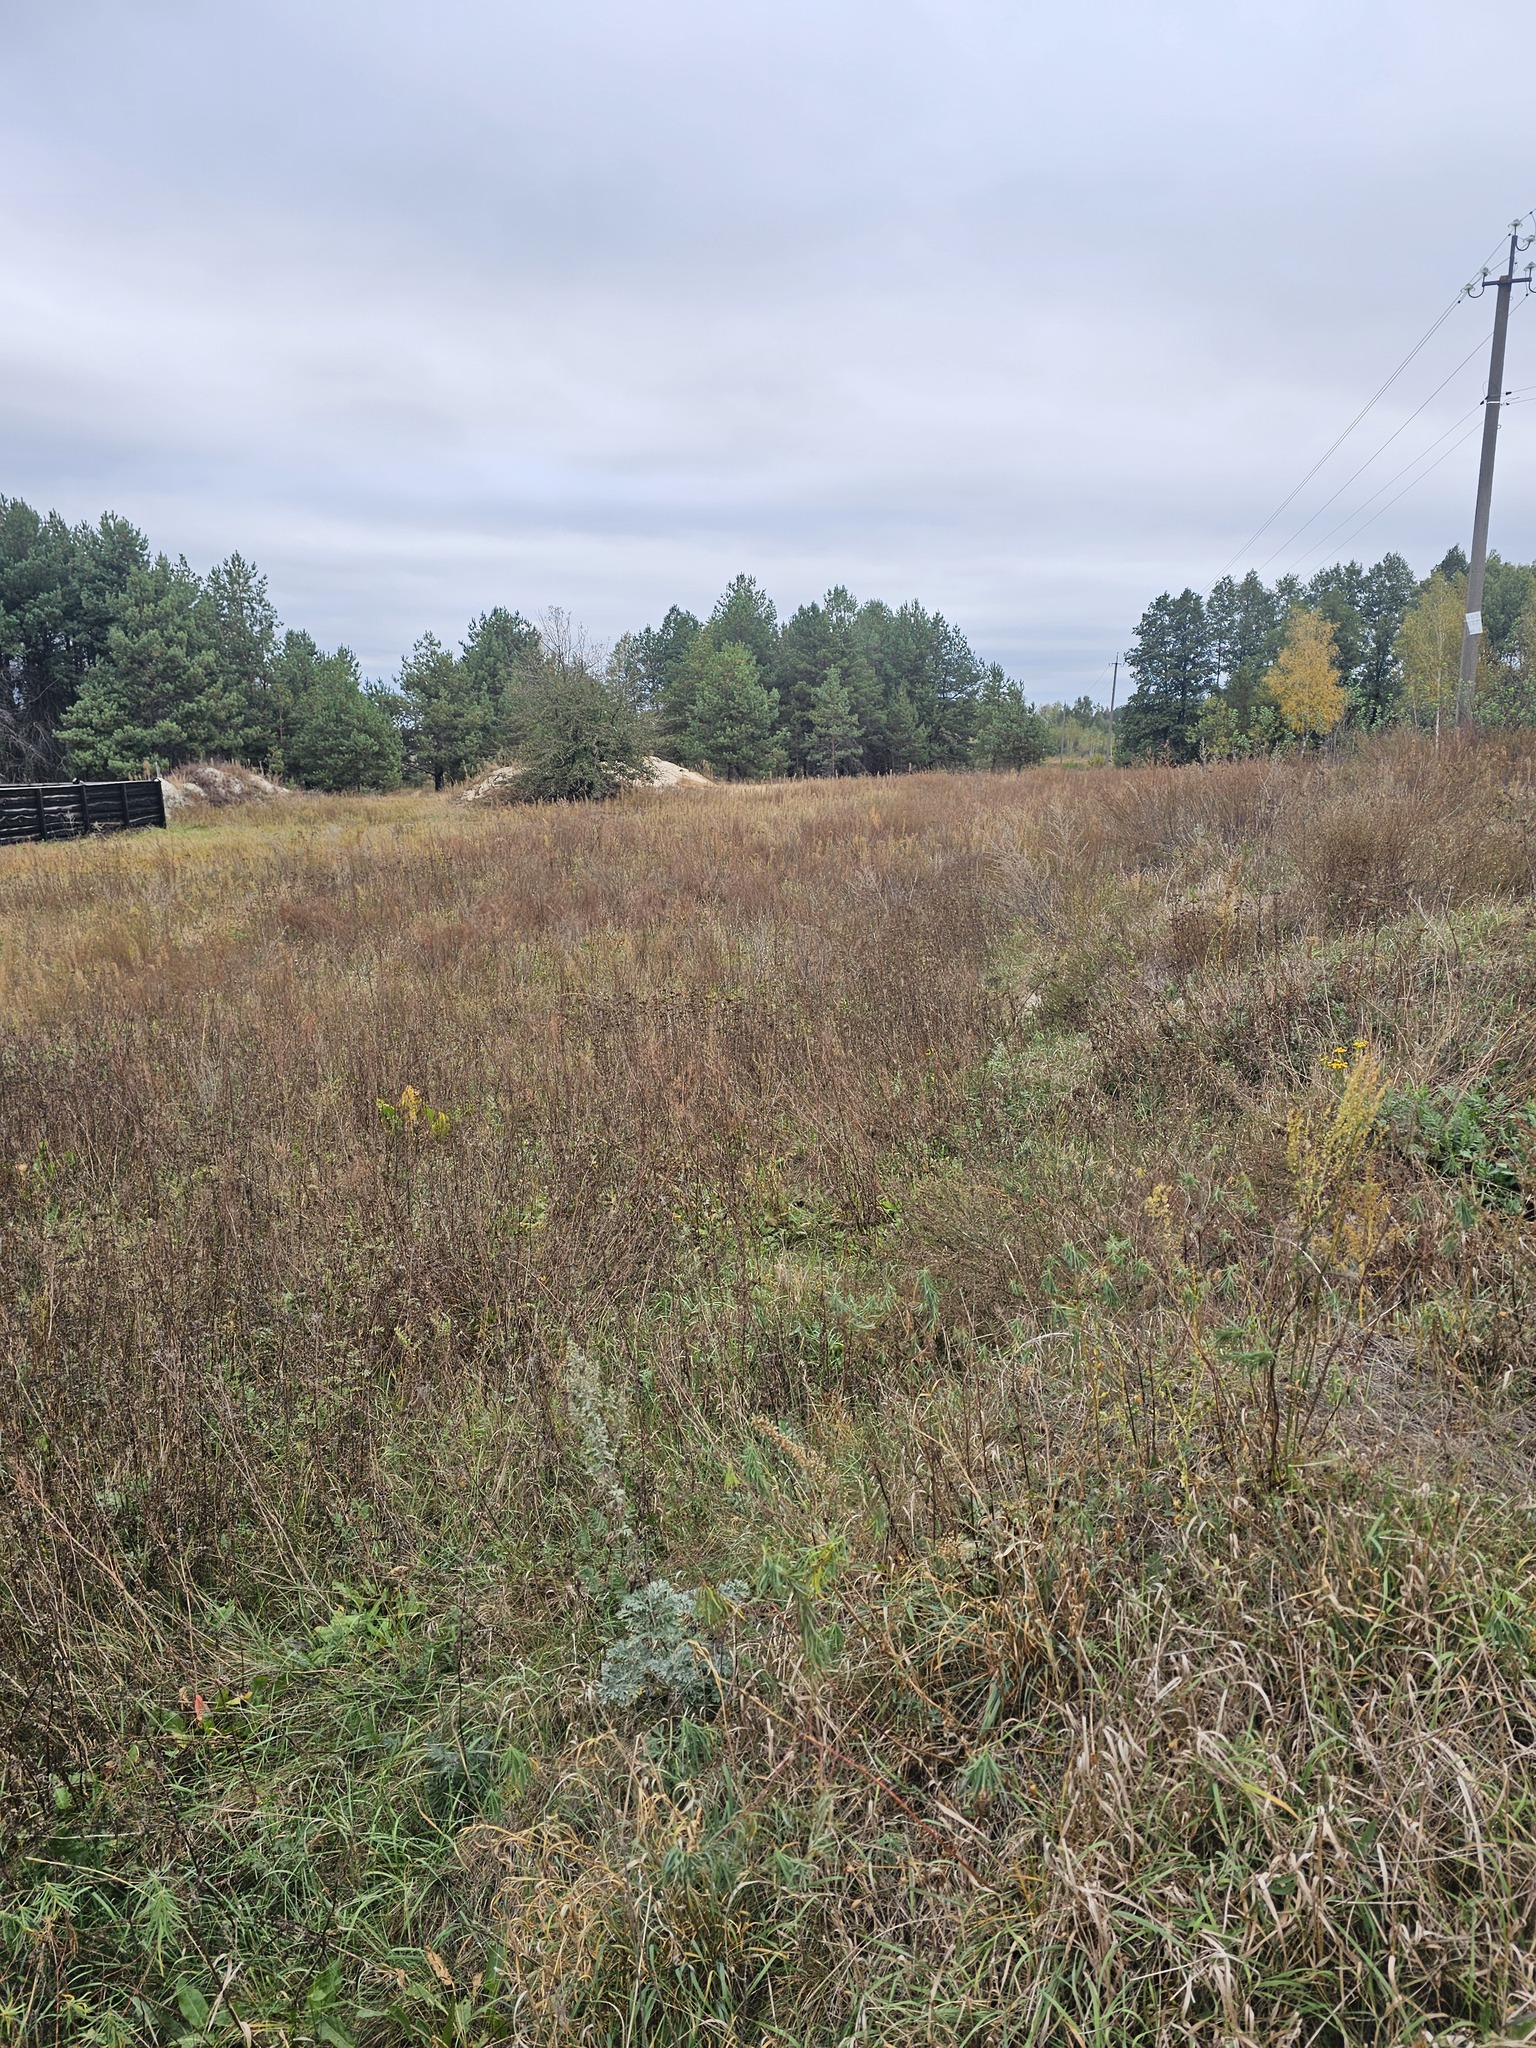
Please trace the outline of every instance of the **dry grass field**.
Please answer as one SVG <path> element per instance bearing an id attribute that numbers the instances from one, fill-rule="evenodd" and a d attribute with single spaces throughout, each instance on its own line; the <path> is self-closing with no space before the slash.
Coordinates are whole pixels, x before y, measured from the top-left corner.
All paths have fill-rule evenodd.
<path id="1" fill-rule="evenodd" d="M 951 776 L 641 794 L 608 806 L 475 813 L 429 797 L 277 802 L 140 835 L 0 857 L 0 2043 L 649 2044 L 1465 2044 L 1523 2037 L 1536 1988 L 1536 748 L 1492 743 L 1197 770 Z"/>

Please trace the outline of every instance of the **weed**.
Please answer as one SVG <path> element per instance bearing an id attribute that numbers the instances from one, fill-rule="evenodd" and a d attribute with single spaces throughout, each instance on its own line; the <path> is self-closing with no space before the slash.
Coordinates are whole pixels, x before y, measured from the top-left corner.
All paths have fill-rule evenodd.
<path id="1" fill-rule="evenodd" d="M 1395 1093 L 1384 1109 L 1394 1145 L 1407 1156 L 1425 1163 L 1447 1180 L 1464 1185 L 1477 1200 L 1510 1210 L 1523 1210 L 1531 1200 L 1533 1143 L 1536 1138 L 1536 1100 L 1517 1105 L 1499 1092 L 1479 1087 L 1462 1090 L 1443 1083 Z"/>

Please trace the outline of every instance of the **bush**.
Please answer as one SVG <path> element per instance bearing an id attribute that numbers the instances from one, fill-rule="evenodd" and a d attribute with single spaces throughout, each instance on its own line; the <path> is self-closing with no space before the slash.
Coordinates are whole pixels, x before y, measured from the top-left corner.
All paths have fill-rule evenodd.
<path id="1" fill-rule="evenodd" d="M 646 747 L 639 719 L 630 706 L 580 659 L 566 659 L 557 653 L 527 667 L 512 715 L 514 742 L 522 767 L 515 793 L 529 801 L 590 801 L 611 798 L 625 788 L 646 780 Z"/>

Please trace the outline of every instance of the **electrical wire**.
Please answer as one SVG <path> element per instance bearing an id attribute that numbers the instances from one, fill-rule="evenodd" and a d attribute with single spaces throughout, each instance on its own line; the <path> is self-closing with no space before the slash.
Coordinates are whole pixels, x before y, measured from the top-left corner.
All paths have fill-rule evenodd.
<path id="1" fill-rule="evenodd" d="M 1459 427 L 1473 414 L 1481 411 L 1486 401 L 1479 402 L 1467 412 L 1460 415 L 1442 434 L 1438 436 L 1405 465 L 1356 506 L 1348 515 L 1325 534 L 1320 541 L 1307 550 L 1298 560 L 1296 564 L 1296 572 L 1300 571 L 1303 566 L 1311 561 L 1326 548 L 1330 541 L 1363 512 L 1385 491 L 1390 489 L 1392 485 L 1404 476 L 1436 448 L 1451 434 L 1456 432 Z M 1468 361 L 1481 350 L 1483 344 L 1481 340 L 1463 361 L 1430 395 L 1431 400 L 1463 368 Z M 1405 428 L 1417 414 L 1423 410 L 1430 400 L 1426 400 L 1407 421 L 1402 422 Z M 1522 298 L 1515 306 L 1514 311 L 1518 312 L 1525 302 Z M 1384 449 L 1396 435 L 1389 437 L 1388 443 L 1382 443 Z M 1536 386 L 1527 387 L 1532 393 L 1536 393 Z M 1405 487 L 1409 489 L 1414 488 L 1414 482 Z M 1382 506 L 1379 511 L 1385 511 L 1388 507 Z M 1370 467 L 1368 463 L 1362 466 L 1362 469 Z M 1355 531 L 1364 531 L 1363 525 Z M 1277 558 L 1272 555 L 1268 561 L 1272 561 Z M 1427 468 L 1422 474 L 1430 474 Z M 1362 470 L 1357 470 L 1356 476 L 1360 475 Z M 1371 515 L 1373 519 L 1379 515 L 1379 513 Z M 1430 464 L 1431 469 L 1439 464 Z M 1276 553 L 1285 553 L 1284 548 Z M 1396 498 L 1388 502 L 1396 503 Z M 1446 450 L 1447 455 L 1454 451 Z M 1269 566 L 1267 562 L 1260 566 Z M 1372 523 L 1366 520 L 1365 524 Z M 1335 497 L 1340 494 L 1334 493 Z M 1302 528 L 1299 532 L 1306 529 Z"/>
<path id="2" fill-rule="evenodd" d="M 1323 551 L 1336 536 L 1355 521 L 1375 500 L 1416 467 L 1451 435 L 1457 433 L 1481 407 L 1474 406 L 1457 418 L 1453 423 L 1367 498 L 1358 504 L 1317 543 L 1298 559 L 1297 569 Z"/>
<path id="3" fill-rule="evenodd" d="M 1464 446 L 1480 432 L 1480 425 L 1475 424 L 1465 432 L 1448 448 L 1405 486 L 1375 512 L 1353 529 L 1343 544 L 1347 548 L 1356 538 L 1402 498 L 1410 492 L 1430 474 L 1459 449 Z M 1333 537 L 1331 533 L 1318 547 L 1310 551 L 1297 566 L 1299 570 L 1303 564 L 1309 561 L 1326 546 L 1328 542 Z M 1430 449 L 1425 450 L 1408 468 L 1414 467 L 1416 463 L 1423 460 L 1423 454 L 1429 453 L 1437 443 L 1430 443 Z M 1480 406 L 1473 411 L 1482 411 Z M 1398 475 L 1405 474 L 1401 470 Z M 1347 524 L 1347 520 L 1341 524 Z M 1389 481 L 1395 481 L 1395 478 Z M 1457 424 L 1461 424 L 1460 420 Z"/>
<path id="4" fill-rule="evenodd" d="M 1361 466 L 1335 490 L 1299 528 L 1258 567 L 1260 573 L 1288 550 L 1305 532 L 1385 451 L 1428 406 L 1451 381 L 1483 350 L 1484 342 L 1480 339 L 1463 359 L 1399 425 Z"/>
<path id="5" fill-rule="evenodd" d="M 1273 524 L 1357 428 L 1473 289 L 1470 282 L 1435 320 L 1371 398 L 1288 495 L 1224 564 L 1221 572 L 1224 576 Z M 1505 245 L 1502 235 L 1481 268 L 1477 284 L 1486 280 L 1489 265 Z M 1523 214 L 1517 227 L 1532 216 Z"/>
<path id="6" fill-rule="evenodd" d="M 1294 501 L 1368 415 L 1379 401 L 1420 353 L 1461 302 L 1463 294 L 1459 294 L 1443 311 L 1366 404 L 1356 415 L 1301 480 L 1266 519 L 1223 565 L 1222 575 L 1228 572 Z"/>

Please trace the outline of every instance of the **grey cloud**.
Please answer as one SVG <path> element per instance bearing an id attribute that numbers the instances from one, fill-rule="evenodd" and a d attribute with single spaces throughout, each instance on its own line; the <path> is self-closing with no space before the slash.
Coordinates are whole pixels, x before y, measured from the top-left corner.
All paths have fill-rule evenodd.
<path id="1" fill-rule="evenodd" d="M 1481 0 L 1452 23 L 1428 5 L 1224 5 L 778 4 L 298 4 L 90 6 L 55 0 L 0 15 L 11 145 L 0 293 L 0 487 L 83 517 L 110 503 L 198 562 L 239 547 L 267 567 L 283 614 L 387 670 L 424 627 L 453 635 L 484 604 L 563 605 L 609 636 L 679 600 L 701 608 L 738 567 L 754 568 L 786 605 L 844 579 L 860 592 L 940 605 L 1043 694 L 1090 685 L 1155 589 L 1211 578 L 1481 259 L 1504 217 L 1536 201 L 1524 113 L 1489 94 L 1479 52 L 1498 46 L 1506 76 L 1528 66 L 1536 31 L 1524 6 Z M 1359 553 L 1399 546 L 1423 567 L 1466 528 L 1474 450 L 1461 450 L 1359 537 Z M 1536 433 L 1511 409 L 1494 536 L 1507 553 L 1536 555 Z M 1381 414 L 1383 436 L 1486 329 L 1487 307 L 1460 310 Z M 1404 459 L 1477 400 L 1476 362 L 1402 439 Z M 1511 382 L 1536 382 L 1536 316 L 1513 332 Z"/>

